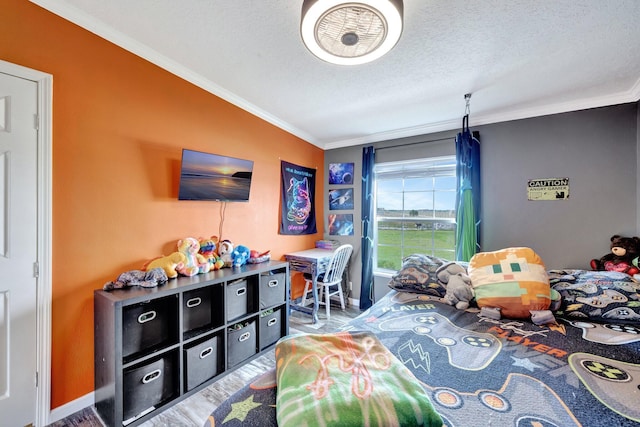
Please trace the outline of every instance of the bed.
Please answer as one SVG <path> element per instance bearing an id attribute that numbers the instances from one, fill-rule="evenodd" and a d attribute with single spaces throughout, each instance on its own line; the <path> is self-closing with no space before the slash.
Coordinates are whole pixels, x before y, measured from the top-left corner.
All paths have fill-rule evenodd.
<path id="1" fill-rule="evenodd" d="M 640 330 L 637 326 L 640 285 L 632 277 L 622 273 L 575 270 L 553 270 L 548 272 L 552 287 L 562 294 L 563 304 L 555 313 L 557 323 L 539 326 L 528 320 L 496 319 L 480 316 L 477 308 L 462 310 L 443 302 L 441 290 L 396 288 L 346 326 L 341 333 L 371 332 L 417 379 L 445 426 L 608 426 L 637 425 L 640 419 Z M 261 426 L 276 425 L 276 372 L 271 371 L 255 379 L 217 408 L 206 422 L 206 426 Z"/>

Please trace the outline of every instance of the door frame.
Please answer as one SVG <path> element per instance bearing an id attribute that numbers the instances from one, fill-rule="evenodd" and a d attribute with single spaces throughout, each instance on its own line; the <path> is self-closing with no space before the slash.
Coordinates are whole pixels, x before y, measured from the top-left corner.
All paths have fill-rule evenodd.
<path id="1" fill-rule="evenodd" d="M 51 317 L 52 295 L 52 109 L 53 75 L 43 72 L 0 60 L 0 72 L 36 82 L 37 86 L 37 124 L 38 128 L 37 139 L 37 185 L 38 189 L 37 204 L 37 260 L 38 264 L 36 308 L 36 362 L 37 378 L 35 427 L 47 426 L 50 413 L 51 377 Z"/>

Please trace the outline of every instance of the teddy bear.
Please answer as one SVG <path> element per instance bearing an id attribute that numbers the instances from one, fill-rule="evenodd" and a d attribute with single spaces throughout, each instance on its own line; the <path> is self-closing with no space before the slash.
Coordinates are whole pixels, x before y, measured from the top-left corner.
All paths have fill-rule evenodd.
<path id="1" fill-rule="evenodd" d="M 626 273 L 630 275 L 638 274 L 640 271 L 634 264 L 634 260 L 640 255 L 640 237 L 625 237 L 618 235 L 613 235 L 611 239 L 610 247 L 611 251 L 599 259 L 592 259 L 590 263 L 591 268 L 596 271 L 614 271 Z"/>
<path id="2" fill-rule="evenodd" d="M 104 285 L 103 290 L 108 291 L 115 289 L 121 289 L 127 287 L 132 287 L 137 286 L 150 288 L 165 284 L 168 280 L 167 275 L 163 268 L 157 267 L 147 270 L 149 271 L 137 270 L 133 270 L 121 273 L 115 281 L 108 282 Z"/>
<path id="3" fill-rule="evenodd" d="M 179 252 L 174 252 L 167 256 L 163 256 L 155 258 L 149 261 L 143 265 L 143 270 L 148 271 L 158 267 L 163 269 L 165 273 L 168 278 L 176 278 L 178 275 L 178 270 L 182 268 L 186 262 L 186 258 L 185 255 Z"/>
<path id="4" fill-rule="evenodd" d="M 469 306 L 470 301 L 474 298 L 474 294 L 470 279 L 464 267 L 454 262 L 448 262 L 439 267 L 435 272 L 439 282 L 446 287 L 446 292 L 443 298 L 446 303 L 455 307 L 460 310 L 466 310 Z"/>
<path id="5" fill-rule="evenodd" d="M 218 237 L 216 236 L 212 236 L 209 238 L 198 238 L 200 246 L 199 253 L 206 259 L 210 266 L 210 271 L 219 270 L 225 264 L 220 258 L 217 253 Z"/>
<path id="6" fill-rule="evenodd" d="M 206 273 L 210 271 L 210 263 L 199 253 L 200 245 L 198 240 L 192 237 L 188 237 L 177 241 L 177 250 L 185 256 L 186 261 L 182 268 L 177 269 L 178 273 L 190 277 L 200 273 Z"/>

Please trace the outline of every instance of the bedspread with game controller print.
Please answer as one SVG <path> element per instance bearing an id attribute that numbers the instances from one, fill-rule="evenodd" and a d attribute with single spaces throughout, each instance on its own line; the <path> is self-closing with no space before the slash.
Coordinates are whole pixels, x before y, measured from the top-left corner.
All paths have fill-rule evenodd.
<path id="1" fill-rule="evenodd" d="M 628 323 L 597 323 L 587 319 L 566 320 L 559 318 L 555 324 L 539 326 L 525 320 L 493 319 L 481 317 L 478 309 L 458 310 L 435 297 L 422 294 L 392 291 L 345 327 L 344 331 L 371 331 L 411 371 L 420 382 L 446 426 L 492 425 L 499 426 L 633 426 L 640 421 L 640 328 Z M 215 410 L 207 422 L 207 426 L 256 426 L 275 425 L 277 387 L 274 372 L 257 378 Z M 312 418 L 310 425 L 319 425 L 325 421 Z M 324 425 L 346 425 L 339 422 L 329 422 Z"/>

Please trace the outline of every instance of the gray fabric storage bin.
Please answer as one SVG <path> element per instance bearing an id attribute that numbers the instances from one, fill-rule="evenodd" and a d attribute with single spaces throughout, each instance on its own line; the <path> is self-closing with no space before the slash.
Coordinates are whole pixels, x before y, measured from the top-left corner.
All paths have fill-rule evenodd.
<path id="1" fill-rule="evenodd" d="M 163 402 L 176 397 L 176 393 L 175 382 L 178 374 L 175 357 L 176 353 L 172 352 L 162 357 L 125 370 L 123 376 L 123 421 L 137 416 L 151 408 L 155 408 Z"/>
<path id="2" fill-rule="evenodd" d="M 256 321 L 252 321 L 241 329 L 235 330 L 228 330 L 228 338 L 227 342 L 228 352 L 227 357 L 228 367 L 234 366 L 257 353 L 256 328 Z"/>
<path id="3" fill-rule="evenodd" d="M 247 314 L 248 310 L 248 293 L 249 295 L 248 282 L 245 280 L 241 280 L 227 284 L 226 291 L 227 322 Z"/>
<path id="4" fill-rule="evenodd" d="M 177 299 L 174 295 L 129 306 L 123 307 L 123 319 L 122 350 L 123 358 L 129 357 L 133 358 L 139 353 L 152 351 L 156 347 L 177 340 L 176 331 L 177 319 Z"/>
<path id="5" fill-rule="evenodd" d="M 186 392 L 215 376 L 218 372 L 218 337 L 214 336 L 206 340 L 189 348 L 184 349 L 185 371 L 185 382 Z"/>
<path id="6" fill-rule="evenodd" d="M 282 328 L 281 309 L 276 309 L 271 314 L 260 317 L 259 341 L 261 350 L 275 343 L 282 335 Z"/>
<path id="7" fill-rule="evenodd" d="M 264 274 L 260 275 L 260 290 L 259 288 L 260 306 L 261 309 L 283 303 L 286 299 L 285 291 L 286 289 L 286 278 L 284 273 L 278 273 L 276 274 Z"/>
<path id="8" fill-rule="evenodd" d="M 204 288 L 186 292 L 183 295 L 183 331 L 189 331 L 204 327 L 212 324 L 212 294 L 211 287 Z"/>

